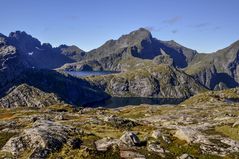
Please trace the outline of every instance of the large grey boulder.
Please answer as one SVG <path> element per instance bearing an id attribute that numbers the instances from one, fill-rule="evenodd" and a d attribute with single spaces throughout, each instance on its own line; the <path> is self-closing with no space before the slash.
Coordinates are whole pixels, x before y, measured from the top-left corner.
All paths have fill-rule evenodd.
<path id="1" fill-rule="evenodd" d="M 19 135 L 15 137 L 10 138 L 10 139 L 5 145 L 2 149 L 2 151 L 4 151 L 8 152 L 17 157 L 22 153 L 25 151 L 30 151 L 31 153 L 29 158 L 39 159 L 46 158 L 48 154 L 49 154 L 58 150 L 66 143 L 70 136 L 70 135 L 80 133 L 82 132 L 72 127 L 62 125 L 58 123 L 46 120 L 38 120 L 40 121 L 36 121 L 33 125 L 32 128 L 26 129 Z"/>
<path id="2" fill-rule="evenodd" d="M 136 134 L 132 132 L 126 132 L 122 135 L 124 136 L 121 136 L 120 141 L 130 147 L 131 146 L 139 146 L 141 142 L 140 141 L 140 140 Z"/>
<path id="3" fill-rule="evenodd" d="M 145 159 L 147 158 L 143 155 L 137 152 L 131 151 L 120 151 L 120 154 L 121 158 L 128 159 Z"/>
<path id="4" fill-rule="evenodd" d="M 188 143 L 199 143 L 210 144 L 209 140 L 201 133 L 197 130 L 192 128 L 186 127 L 181 127 L 176 131 L 174 136 L 181 140 L 183 140 L 187 142 Z"/>
<path id="5" fill-rule="evenodd" d="M 98 151 L 107 151 L 110 147 L 114 145 L 118 145 L 120 141 L 117 139 L 108 138 L 105 138 L 98 140 L 95 142 L 96 148 Z"/>
<path id="6" fill-rule="evenodd" d="M 153 139 L 157 139 L 163 136 L 162 135 L 162 134 L 160 130 L 154 130 L 151 135 L 151 137 L 155 138 Z"/>

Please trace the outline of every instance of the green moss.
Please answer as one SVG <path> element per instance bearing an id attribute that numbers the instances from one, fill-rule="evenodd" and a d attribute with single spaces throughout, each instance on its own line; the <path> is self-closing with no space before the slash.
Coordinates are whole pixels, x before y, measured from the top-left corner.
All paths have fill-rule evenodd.
<path id="1" fill-rule="evenodd" d="M 234 128 L 230 126 L 226 125 L 222 126 L 217 126 L 215 129 L 216 131 L 221 133 L 227 136 L 232 139 L 237 140 L 239 141 L 239 134 L 238 136 L 239 132 L 239 127 L 234 127 Z"/>
<path id="2" fill-rule="evenodd" d="M 113 147 L 109 149 L 105 152 L 100 152 L 95 149 L 88 148 L 84 149 L 84 148 L 79 149 L 75 149 L 73 150 L 67 146 L 64 146 L 60 152 L 58 152 L 54 153 L 49 156 L 49 159 L 56 159 L 60 157 L 60 158 L 69 159 L 73 159 L 77 158 L 82 159 L 120 159 L 120 155 L 119 150 L 117 147 Z"/>
<path id="3" fill-rule="evenodd" d="M 202 153 L 200 149 L 200 145 L 198 144 L 189 144 L 184 141 L 183 141 L 171 136 L 171 143 L 166 143 L 161 137 L 160 142 L 161 146 L 165 148 L 165 149 L 170 151 L 170 154 L 167 154 L 167 157 L 170 158 L 175 158 L 182 155 L 183 154 L 188 154 L 199 159 L 220 159 L 221 157 L 214 155 L 206 154 L 202 154 Z"/>
<path id="4" fill-rule="evenodd" d="M 0 149 L 4 146 L 9 139 L 15 135 L 17 134 L 15 133 L 1 132 L 0 133 Z"/>

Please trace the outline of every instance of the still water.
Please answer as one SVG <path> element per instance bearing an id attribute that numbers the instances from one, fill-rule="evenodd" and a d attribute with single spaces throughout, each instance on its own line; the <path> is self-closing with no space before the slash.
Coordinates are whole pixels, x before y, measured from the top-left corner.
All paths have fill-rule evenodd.
<path id="1" fill-rule="evenodd" d="M 103 107 L 112 108 L 123 107 L 129 105 L 134 105 L 147 104 L 154 105 L 173 104 L 178 104 L 184 100 L 186 99 L 181 99 L 163 98 L 154 98 L 136 97 L 112 97 L 108 99 L 100 102 L 90 103 L 91 104 L 86 104 L 83 106 L 96 107 Z M 95 76 L 106 75 L 118 73 L 120 72 L 108 71 L 67 71 L 68 74 L 75 76 L 80 77 Z"/>

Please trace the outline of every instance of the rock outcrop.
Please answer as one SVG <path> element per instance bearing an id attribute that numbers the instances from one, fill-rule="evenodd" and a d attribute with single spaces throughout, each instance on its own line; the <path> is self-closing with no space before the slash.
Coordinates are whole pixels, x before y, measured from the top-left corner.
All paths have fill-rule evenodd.
<path id="1" fill-rule="evenodd" d="M 139 63 L 137 67 L 138 68 L 134 68 L 127 72 L 113 75 L 109 75 L 94 77 L 88 77 L 87 80 L 95 85 L 95 87 L 104 90 L 113 96 L 126 97 L 150 97 L 171 98 L 186 98 L 196 94 L 207 89 L 199 83 L 190 76 L 179 70 L 174 68 L 167 65 L 154 65 L 146 63 Z"/>
<path id="2" fill-rule="evenodd" d="M 141 142 L 140 141 L 138 137 L 135 133 L 131 132 L 126 132 L 122 135 L 124 136 L 121 136 L 120 141 L 130 147 L 133 146 L 139 146 Z"/>
<path id="3" fill-rule="evenodd" d="M 31 86 L 24 84 L 18 86 L 11 91 L 4 97 L 0 99 L 0 107 L 6 108 L 23 107 L 35 107 L 39 108 L 48 106 L 56 104 L 62 104 L 62 103 L 58 97 L 52 93 L 47 93 L 40 90 Z"/>
<path id="4" fill-rule="evenodd" d="M 208 54 L 197 54 L 190 64 L 188 68 L 186 70 L 187 73 L 191 75 L 196 79 L 198 80 L 207 87 L 211 89 L 218 90 L 224 89 L 227 88 L 233 88 L 239 85 L 239 40 L 228 47 L 224 49 L 218 51 L 214 53 Z"/>
<path id="5" fill-rule="evenodd" d="M 4 151 L 9 152 L 13 155 L 17 157 L 18 156 L 23 152 L 28 150 L 32 150 L 30 156 L 28 157 L 33 159 L 40 158 L 46 158 L 49 154 L 58 150 L 66 143 L 70 135 L 80 133 L 80 131 L 71 127 L 52 122 L 53 121 L 39 120 L 41 121 L 37 121 L 33 124 L 32 128 L 26 129 L 19 135 L 10 139 L 2 149 Z"/>

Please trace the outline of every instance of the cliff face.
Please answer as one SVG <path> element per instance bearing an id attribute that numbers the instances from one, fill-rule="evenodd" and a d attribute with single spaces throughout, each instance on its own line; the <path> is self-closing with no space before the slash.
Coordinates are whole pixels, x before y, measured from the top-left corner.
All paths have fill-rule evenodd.
<path id="1" fill-rule="evenodd" d="M 211 54 L 200 54 L 195 57 L 190 64 L 188 68 L 186 68 L 186 72 L 194 77 L 207 87 L 211 89 L 217 89 L 232 88 L 238 86 L 239 86 L 239 54 L 239 40 L 228 47 Z"/>
<path id="2" fill-rule="evenodd" d="M 1 35 L 2 39 L 5 42 L 4 45 L 9 45 L 15 48 L 22 59 L 23 60 L 28 63 L 29 67 L 39 68 L 50 69 L 54 69 L 60 67 L 65 64 L 68 63 L 72 63 L 81 60 L 84 56 L 85 52 L 79 48 L 75 46 L 71 46 L 63 45 L 54 48 L 50 45 L 52 44 L 45 43 L 41 44 L 41 42 L 37 39 L 26 33 L 26 32 L 17 31 L 11 33 L 7 36 Z"/>
<path id="3" fill-rule="evenodd" d="M 0 38 L 0 90 L 1 90 L 7 85 L 15 80 L 17 76 L 19 76 L 28 66 L 26 62 L 21 58 L 20 54 L 15 47 L 9 44 L 8 44 L 6 36 L 1 35 Z M 2 91 L 0 91 L 0 96 L 2 93 Z"/>
<path id="4" fill-rule="evenodd" d="M 198 93 L 207 89 L 185 73 L 167 65 L 152 65 L 148 66 L 145 62 L 139 68 L 135 68 L 124 73 L 95 77 L 88 77 L 87 80 L 93 83 L 96 87 L 106 91 L 108 93 L 113 96 L 134 97 L 144 97 L 177 98 L 186 98 Z"/>

